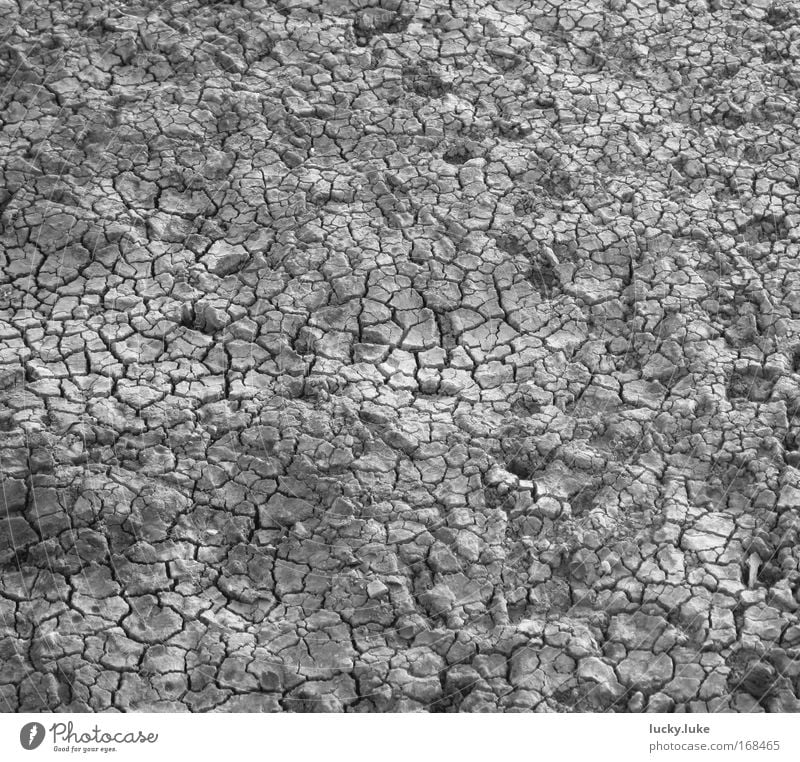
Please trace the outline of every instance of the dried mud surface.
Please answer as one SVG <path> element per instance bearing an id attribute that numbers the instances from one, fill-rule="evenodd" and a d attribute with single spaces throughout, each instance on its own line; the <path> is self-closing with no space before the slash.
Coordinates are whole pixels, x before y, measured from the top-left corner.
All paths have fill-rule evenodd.
<path id="1" fill-rule="evenodd" d="M 67 0 L 0 0 L 0 709 L 6 711 L 624 711 L 798 711 L 800 460 L 799 120 L 800 10 L 788 0 L 638 0 L 245 0 L 236 3 Z"/>

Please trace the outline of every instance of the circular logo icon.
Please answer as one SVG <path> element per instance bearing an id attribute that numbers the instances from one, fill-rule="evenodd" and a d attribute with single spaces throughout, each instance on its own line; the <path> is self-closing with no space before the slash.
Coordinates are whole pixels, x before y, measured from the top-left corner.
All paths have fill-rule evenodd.
<path id="1" fill-rule="evenodd" d="M 23 748 L 27 750 L 34 750 L 43 742 L 45 735 L 45 729 L 43 725 L 37 722 L 31 722 L 24 725 L 20 732 L 20 742 Z"/>

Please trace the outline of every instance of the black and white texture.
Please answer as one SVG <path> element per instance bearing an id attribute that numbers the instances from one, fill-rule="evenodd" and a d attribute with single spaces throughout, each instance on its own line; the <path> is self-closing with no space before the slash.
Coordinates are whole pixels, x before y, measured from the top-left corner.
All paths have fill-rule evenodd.
<path id="1" fill-rule="evenodd" d="M 800 9 L 794 0 L 70 0 L 0 0 L 0 711 L 382 712 L 787 712 L 800 710 L 800 546 L 800 205 Z"/>

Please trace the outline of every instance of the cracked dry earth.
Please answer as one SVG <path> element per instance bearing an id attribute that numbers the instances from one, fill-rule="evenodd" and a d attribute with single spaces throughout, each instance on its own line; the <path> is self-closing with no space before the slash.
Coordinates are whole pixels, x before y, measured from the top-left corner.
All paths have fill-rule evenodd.
<path id="1" fill-rule="evenodd" d="M 0 708 L 6 711 L 622 711 L 797 711 L 800 669 L 798 509 L 800 505 L 800 325 L 798 89 L 800 85 L 800 8 L 787 0 L 534 0 L 244 0 L 234 3 L 184 1 L 0 0 L 0 178 Z"/>

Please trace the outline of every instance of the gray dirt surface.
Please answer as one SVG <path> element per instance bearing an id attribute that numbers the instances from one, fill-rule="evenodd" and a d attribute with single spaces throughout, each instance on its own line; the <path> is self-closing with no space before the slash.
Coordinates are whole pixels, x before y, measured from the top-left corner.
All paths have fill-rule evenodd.
<path id="1" fill-rule="evenodd" d="M 0 711 L 798 712 L 800 546 L 800 257 L 800 9 L 793 1 L 445 0 L 0 0 Z"/>

